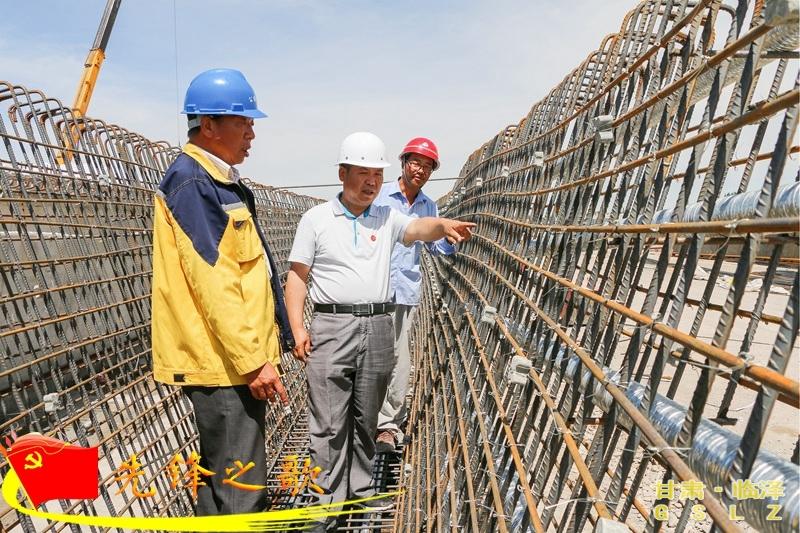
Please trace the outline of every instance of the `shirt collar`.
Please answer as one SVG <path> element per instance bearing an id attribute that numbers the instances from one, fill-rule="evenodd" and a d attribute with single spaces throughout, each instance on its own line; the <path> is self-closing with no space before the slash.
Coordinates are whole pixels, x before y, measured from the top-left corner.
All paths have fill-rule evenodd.
<path id="1" fill-rule="evenodd" d="M 386 187 L 387 195 L 394 196 L 398 194 L 402 195 L 402 192 L 399 187 L 399 183 L 400 177 L 399 179 L 388 182 L 383 186 Z"/>
<path id="2" fill-rule="evenodd" d="M 401 178 L 397 178 L 399 179 L 393 181 L 386 184 L 387 190 L 388 195 L 401 199 L 407 203 L 408 201 L 406 197 L 400 188 L 399 183 Z M 427 203 L 429 199 L 422 190 L 420 190 L 413 204 L 420 203 Z"/>
<path id="3" fill-rule="evenodd" d="M 333 209 L 335 215 L 343 215 L 349 219 L 354 220 L 360 217 L 366 218 L 366 217 L 370 216 L 371 205 L 360 215 L 358 217 L 354 215 L 345 207 L 340 198 L 342 193 L 338 193 L 332 201 L 332 205 Z"/>
<path id="4" fill-rule="evenodd" d="M 238 169 L 226 163 L 225 161 L 213 154 L 196 145 L 193 145 L 194 149 L 199 152 L 208 159 L 220 173 L 234 183 L 238 183 L 240 176 Z"/>

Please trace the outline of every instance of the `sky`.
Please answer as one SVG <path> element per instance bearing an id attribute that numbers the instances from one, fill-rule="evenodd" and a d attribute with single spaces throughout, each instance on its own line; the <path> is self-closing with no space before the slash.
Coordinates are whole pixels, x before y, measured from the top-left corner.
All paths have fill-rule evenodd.
<path id="1" fill-rule="evenodd" d="M 517 124 L 533 106 L 598 46 L 605 35 L 618 32 L 624 15 L 637 4 L 630 0 L 499 0 L 494 2 L 475 0 L 416 1 L 360 0 L 123 0 L 88 114 L 133 130 L 151 139 L 185 143 L 185 118 L 179 114 L 187 85 L 196 74 L 211 67 L 239 68 L 255 88 L 259 105 L 270 117 L 256 121 L 256 137 L 249 157 L 240 167 L 242 174 L 258 182 L 278 187 L 339 183 L 334 165 L 342 139 L 353 131 L 372 131 L 384 140 L 392 166 L 385 170 L 385 180 L 400 175 L 396 158 L 406 141 L 417 136 L 428 136 L 439 146 L 441 166 L 432 178 L 456 177 L 470 154 L 510 124 Z M 106 0 L 29 1 L 0 0 L 13 15 L 0 18 L 0 79 L 40 90 L 68 104 L 73 100 L 87 54 L 96 34 Z M 430 181 L 424 190 L 435 199 L 449 191 L 454 181 Z M 296 192 L 330 199 L 337 188 L 295 189 Z"/>

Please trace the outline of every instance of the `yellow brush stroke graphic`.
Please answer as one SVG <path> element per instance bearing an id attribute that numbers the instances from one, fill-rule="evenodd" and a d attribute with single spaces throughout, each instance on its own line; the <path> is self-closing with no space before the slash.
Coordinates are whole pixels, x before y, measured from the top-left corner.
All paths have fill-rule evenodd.
<path id="1" fill-rule="evenodd" d="M 88 526 L 148 530 L 191 531 L 278 531 L 290 528 L 302 529 L 311 521 L 353 513 L 372 512 L 364 509 L 356 509 L 345 511 L 339 510 L 343 505 L 356 504 L 380 497 L 376 497 L 354 500 L 342 503 L 311 506 L 300 508 L 256 513 L 201 517 L 175 517 L 171 518 L 151 517 L 105 517 L 43 512 L 23 506 L 17 500 L 18 491 L 24 488 L 14 470 L 10 469 L 2 484 L 2 496 L 6 503 L 18 511 L 30 516 L 61 522 Z M 382 496 L 393 497 L 400 493 L 391 493 Z"/>

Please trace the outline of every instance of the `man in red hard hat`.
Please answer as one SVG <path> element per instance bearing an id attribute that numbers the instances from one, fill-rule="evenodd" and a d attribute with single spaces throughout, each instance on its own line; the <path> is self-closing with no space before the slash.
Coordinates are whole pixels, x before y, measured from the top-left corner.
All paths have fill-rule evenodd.
<path id="1" fill-rule="evenodd" d="M 394 292 L 395 311 L 393 315 L 395 330 L 395 352 L 397 360 L 388 390 L 378 418 L 377 452 L 393 452 L 403 437 L 402 428 L 406 420 L 405 398 L 408 391 L 411 365 L 408 341 L 409 329 L 420 298 L 420 252 L 423 245 L 433 254 L 451 255 L 456 252 L 456 246 L 445 238 L 429 243 L 417 242 L 410 247 L 394 245 L 391 262 L 391 287 Z M 421 190 L 431 175 L 439 166 L 438 149 L 433 141 L 424 137 L 410 139 L 400 154 L 401 174 L 399 178 L 383 185 L 375 204 L 388 206 L 410 217 L 438 217 L 437 204 Z"/>

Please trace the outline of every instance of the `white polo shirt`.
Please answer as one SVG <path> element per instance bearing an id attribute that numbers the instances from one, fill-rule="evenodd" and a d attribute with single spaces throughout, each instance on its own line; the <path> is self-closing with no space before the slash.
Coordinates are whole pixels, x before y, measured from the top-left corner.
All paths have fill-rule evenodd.
<path id="1" fill-rule="evenodd" d="M 309 292 L 312 302 L 322 304 L 382 303 L 391 301 L 390 270 L 392 251 L 395 243 L 402 242 L 407 226 L 414 219 L 386 206 L 372 205 L 358 217 L 349 212 L 338 198 L 313 207 L 302 216 L 297 228 L 289 260 L 309 266 L 312 279 Z"/>

